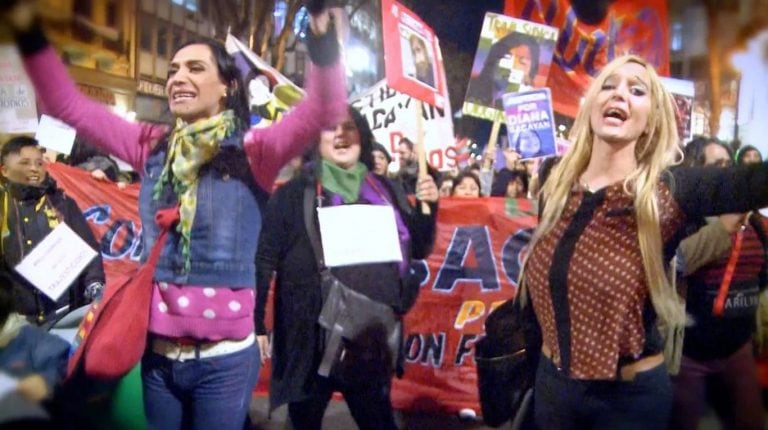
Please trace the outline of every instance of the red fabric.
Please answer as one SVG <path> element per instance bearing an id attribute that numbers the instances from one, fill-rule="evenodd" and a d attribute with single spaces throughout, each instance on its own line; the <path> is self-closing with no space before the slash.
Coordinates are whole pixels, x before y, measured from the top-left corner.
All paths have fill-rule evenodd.
<path id="1" fill-rule="evenodd" d="M 582 98 L 593 76 L 601 70 L 604 65 L 616 57 L 630 53 L 639 55 L 654 65 L 660 74 L 669 75 L 669 46 L 667 8 L 667 0 L 625 1 L 612 2 L 608 8 L 606 19 L 594 26 L 577 21 L 569 0 L 505 0 L 504 14 L 510 16 L 556 27 L 561 30 L 547 84 L 552 90 L 554 110 L 558 113 L 575 118 Z"/>
<path id="2" fill-rule="evenodd" d="M 92 305 L 82 322 L 77 335 L 79 344 L 68 365 L 68 376 L 72 375 L 80 366 L 84 366 L 85 374 L 93 378 L 114 379 L 124 376 L 138 363 L 146 347 L 147 333 L 152 289 L 153 275 L 169 229 L 179 218 L 178 207 L 159 211 L 155 219 L 163 230 L 154 246 L 146 263 L 132 276 L 111 277 L 107 279 L 107 285 L 102 299 Z"/>
<path id="3" fill-rule="evenodd" d="M 725 270 L 719 291 L 713 306 L 713 316 L 722 316 L 723 314 L 725 303 L 734 273 L 735 268 L 740 254 L 744 235 L 744 231 L 742 228 L 737 234 L 735 242 Z"/>

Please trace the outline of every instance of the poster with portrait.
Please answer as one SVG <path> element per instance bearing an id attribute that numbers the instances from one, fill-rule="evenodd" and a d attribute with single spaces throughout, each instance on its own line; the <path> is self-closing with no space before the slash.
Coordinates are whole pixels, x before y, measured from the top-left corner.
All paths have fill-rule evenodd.
<path id="1" fill-rule="evenodd" d="M 683 80 L 665 77 L 660 77 L 662 83 L 666 89 L 670 92 L 673 97 L 675 106 L 675 112 L 678 129 L 678 135 L 681 142 L 686 143 L 692 139 L 692 127 L 693 109 L 695 94 L 695 85 L 693 81 Z"/>
<path id="2" fill-rule="evenodd" d="M 487 12 L 484 20 L 462 110 L 464 114 L 493 121 L 504 121 L 502 101 L 503 94 L 545 87 L 552 62 L 558 35 L 558 28 Z"/>
<path id="3" fill-rule="evenodd" d="M 547 87 L 518 93 L 508 93 L 503 96 L 503 103 L 506 120 L 509 147 L 519 153 L 522 160 L 540 158 L 558 154 L 555 139 L 555 125 L 552 107 L 551 92 Z"/>
<path id="4" fill-rule="evenodd" d="M 446 82 L 439 42 L 432 29 L 427 25 L 413 12 L 394 0 L 382 0 L 382 19 L 384 46 L 386 79 L 389 86 L 398 91 L 441 109 L 447 106 L 445 93 Z"/>
<path id="5" fill-rule="evenodd" d="M 506 15 L 559 28 L 562 34 L 557 43 L 547 85 L 553 91 L 553 108 L 559 114 L 572 118 L 576 117 L 582 97 L 593 78 L 608 62 L 621 55 L 635 54 L 650 62 L 661 75 L 669 75 L 669 40 L 668 0 L 616 1 L 604 2 L 606 7 L 604 20 L 592 25 L 579 19 L 574 4 L 580 2 L 583 6 L 594 5 L 595 1 L 551 0 L 504 0 L 504 11 Z"/>

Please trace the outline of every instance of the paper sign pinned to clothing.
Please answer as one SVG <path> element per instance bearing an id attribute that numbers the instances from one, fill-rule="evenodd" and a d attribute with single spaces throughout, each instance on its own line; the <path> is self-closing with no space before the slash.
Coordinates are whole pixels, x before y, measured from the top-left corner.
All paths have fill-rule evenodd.
<path id="1" fill-rule="evenodd" d="M 32 250 L 14 269 L 42 292 L 56 302 L 77 277 L 96 256 L 96 252 L 68 226 L 62 222 L 39 243 Z"/>
<path id="2" fill-rule="evenodd" d="M 343 205 L 318 209 L 318 214 L 325 264 L 330 267 L 335 267 L 359 264 L 390 262 L 401 262 L 403 258 L 395 218 L 394 209 L 390 206 L 366 205 Z"/>

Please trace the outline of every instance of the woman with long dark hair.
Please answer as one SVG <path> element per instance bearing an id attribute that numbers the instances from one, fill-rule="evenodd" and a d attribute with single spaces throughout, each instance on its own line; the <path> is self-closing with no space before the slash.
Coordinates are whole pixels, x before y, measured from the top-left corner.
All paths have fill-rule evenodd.
<path id="1" fill-rule="evenodd" d="M 262 223 L 261 210 L 280 168 L 290 159 L 301 154 L 325 128 L 334 125 L 345 110 L 345 81 L 336 36 L 327 11 L 316 11 L 310 20 L 309 55 L 313 63 L 308 73 L 306 98 L 277 124 L 267 128 L 249 129 L 248 101 L 239 70 L 221 43 L 211 40 L 188 41 L 175 52 L 169 62 L 166 89 L 170 111 L 177 118 L 174 126 L 127 122 L 80 93 L 37 24 L 31 2 L 20 2 L 5 17 L 14 29 L 26 71 L 49 113 L 76 128 L 77 132 L 96 147 L 131 164 L 136 171 L 143 172 L 139 203 L 143 234 L 143 259 L 154 245 L 160 231 L 154 216 L 161 210 L 178 207 L 179 219 L 172 227 L 154 272 L 147 348 L 142 364 L 145 409 L 150 428 L 242 429 L 248 412 L 251 392 L 259 373 L 259 349 L 254 335 L 255 254 Z"/>

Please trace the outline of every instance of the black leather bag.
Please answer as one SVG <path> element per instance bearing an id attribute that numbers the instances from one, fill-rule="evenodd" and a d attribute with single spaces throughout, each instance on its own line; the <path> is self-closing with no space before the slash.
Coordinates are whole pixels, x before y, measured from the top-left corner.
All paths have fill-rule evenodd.
<path id="1" fill-rule="evenodd" d="M 305 227 L 316 258 L 321 278 L 321 286 L 323 297 L 323 305 L 317 322 L 325 331 L 324 353 L 318 369 L 318 374 L 325 377 L 332 376 L 338 379 L 375 384 L 389 379 L 396 366 L 402 335 L 402 321 L 391 306 L 376 301 L 346 285 L 334 276 L 325 264 L 319 233 L 314 221 L 316 193 L 310 183 L 305 189 L 304 202 Z"/>
<path id="2" fill-rule="evenodd" d="M 488 316 L 485 323 L 486 335 L 475 344 L 475 356 L 478 379 L 478 388 L 483 419 L 488 426 L 497 427 L 512 419 L 514 428 L 531 428 L 533 424 L 532 406 L 533 388 L 541 347 L 541 335 L 530 305 L 521 306 L 518 300 L 510 300 L 500 306 Z"/>
<path id="3" fill-rule="evenodd" d="M 327 269 L 321 272 L 323 289 L 326 294 L 318 321 L 319 325 L 326 330 L 325 352 L 317 373 L 326 377 L 333 373 L 342 379 L 364 380 L 378 374 L 382 378 L 388 379 L 394 369 L 400 342 L 400 322 L 393 309 L 388 305 L 375 301 L 345 285 L 336 278 Z"/>

